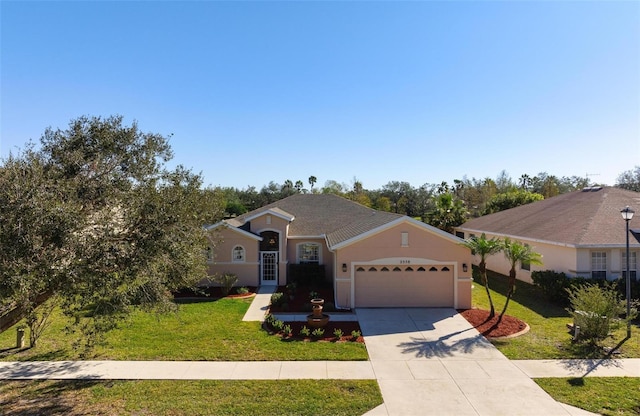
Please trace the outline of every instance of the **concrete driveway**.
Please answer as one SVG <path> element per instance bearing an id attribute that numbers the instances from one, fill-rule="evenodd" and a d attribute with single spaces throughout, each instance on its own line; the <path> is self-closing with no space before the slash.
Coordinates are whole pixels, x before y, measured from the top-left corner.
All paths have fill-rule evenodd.
<path id="1" fill-rule="evenodd" d="M 589 415 L 590 413 L 558 403 L 539 387 L 525 374 L 513 364 L 452 308 L 391 308 L 379 309 L 363 308 L 356 311 L 376 378 L 381 388 L 384 404 L 367 413 L 368 416 L 383 415 L 457 415 L 509 416 L 520 415 Z"/>

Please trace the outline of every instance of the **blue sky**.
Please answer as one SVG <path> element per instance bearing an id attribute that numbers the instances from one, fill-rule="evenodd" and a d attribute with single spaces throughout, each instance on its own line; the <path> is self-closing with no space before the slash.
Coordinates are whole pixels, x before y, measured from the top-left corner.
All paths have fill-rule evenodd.
<path id="1" fill-rule="evenodd" d="M 515 179 L 525 173 L 532 176 L 540 172 L 563 176 L 594 174 L 592 181 L 614 185 L 617 175 L 640 164 L 640 2 L 602 1 L 503 1 L 323 2 L 103 1 L 42 2 L 0 1 L 0 158 L 40 137 L 46 127 L 63 128 L 80 115 L 123 115 L 128 123 L 135 119 L 142 130 L 171 136 L 175 161 L 203 174 L 205 185 L 261 188 L 271 180 L 279 183 L 317 176 L 319 187 L 329 179 L 350 185 L 356 177 L 367 189 L 376 189 L 391 181 L 405 181 L 414 186 L 462 178 L 494 178 L 504 169 Z"/>

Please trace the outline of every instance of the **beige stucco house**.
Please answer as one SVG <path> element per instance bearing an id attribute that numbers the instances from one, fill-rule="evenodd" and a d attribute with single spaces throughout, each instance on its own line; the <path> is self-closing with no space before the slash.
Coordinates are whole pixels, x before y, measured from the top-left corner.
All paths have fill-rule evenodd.
<path id="1" fill-rule="evenodd" d="M 580 276 L 613 280 L 623 276 L 626 265 L 626 224 L 619 212 L 627 206 L 640 213 L 640 193 L 612 187 L 590 187 L 579 191 L 572 192 L 507 210 L 473 219 L 456 228 L 456 235 L 462 238 L 467 238 L 484 233 L 489 237 L 508 237 L 530 245 L 543 255 L 544 266 L 521 265 L 517 273 L 519 279 L 531 282 L 531 272 L 538 270 L 552 270 L 565 273 L 569 276 Z M 487 259 L 487 268 L 507 275 L 510 267 L 502 254 L 498 254 Z M 631 277 L 636 278 L 640 245 L 636 239 L 630 235 L 630 263 Z M 637 214 L 630 222 L 630 227 L 640 223 L 640 218 Z"/>
<path id="2" fill-rule="evenodd" d="M 222 221 L 209 227 L 219 237 L 219 242 L 209 256 L 209 270 L 211 274 L 228 272 L 235 273 L 239 278 L 239 284 L 248 286 L 283 285 L 288 282 L 289 266 L 293 264 L 316 264 L 324 266 L 325 280 L 333 285 L 337 308 L 411 306 L 469 308 L 471 304 L 471 255 L 468 249 L 462 246 L 459 238 L 406 216 L 372 209 L 335 195 L 315 194 L 297 194 L 237 217 Z"/>

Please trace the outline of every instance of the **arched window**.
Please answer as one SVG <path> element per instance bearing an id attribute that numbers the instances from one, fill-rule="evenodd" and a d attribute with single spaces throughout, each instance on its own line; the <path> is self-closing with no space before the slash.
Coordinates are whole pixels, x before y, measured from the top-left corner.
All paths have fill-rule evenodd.
<path id="1" fill-rule="evenodd" d="M 232 253 L 232 261 L 235 262 L 244 262 L 245 260 L 245 251 L 244 247 L 238 245 L 233 248 Z"/>

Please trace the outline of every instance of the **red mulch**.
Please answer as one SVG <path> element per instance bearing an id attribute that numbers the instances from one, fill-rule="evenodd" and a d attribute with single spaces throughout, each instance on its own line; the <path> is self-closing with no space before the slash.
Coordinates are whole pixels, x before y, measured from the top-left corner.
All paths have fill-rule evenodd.
<path id="1" fill-rule="evenodd" d="M 489 312 L 490 311 L 478 309 L 468 309 L 459 313 L 483 335 L 488 338 L 492 338 L 503 337 L 516 334 L 524 330 L 527 326 L 525 322 L 512 316 L 504 315 L 502 320 L 498 326 L 498 313 L 490 320 L 488 320 Z"/>
<path id="2" fill-rule="evenodd" d="M 323 327 L 324 333 L 322 337 L 304 337 L 299 334 L 301 328 L 306 325 L 309 330 L 312 331 L 316 328 L 310 327 L 306 322 L 296 321 L 285 321 L 285 324 L 291 325 L 292 333 L 291 337 L 286 337 L 281 333 L 277 333 L 276 335 L 281 336 L 284 341 L 295 341 L 311 341 L 334 342 L 338 341 L 347 342 L 353 342 L 364 343 L 364 339 L 361 334 L 358 338 L 353 339 L 351 335 L 352 331 L 361 331 L 358 321 L 336 321 L 332 322 L 331 320 Z M 343 336 L 338 340 L 333 333 L 336 328 L 343 330 Z M 273 328 L 268 327 L 268 330 L 273 332 Z"/>
<path id="3" fill-rule="evenodd" d="M 208 287 L 204 288 L 200 288 L 197 292 L 189 289 L 183 289 L 179 291 L 173 292 L 174 298 L 204 298 L 217 299 L 222 298 L 226 296 L 224 296 L 220 287 Z M 247 287 L 249 293 L 245 294 L 237 294 L 236 292 L 238 288 L 232 288 L 231 292 L 225 297 L 229 297 L 237 297 L 239 298 L 253 296 L 257 292 L 257 287 Z"/>

